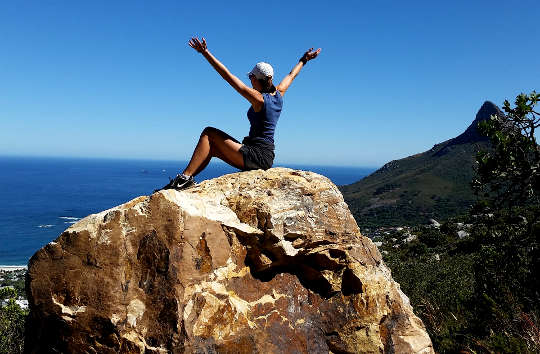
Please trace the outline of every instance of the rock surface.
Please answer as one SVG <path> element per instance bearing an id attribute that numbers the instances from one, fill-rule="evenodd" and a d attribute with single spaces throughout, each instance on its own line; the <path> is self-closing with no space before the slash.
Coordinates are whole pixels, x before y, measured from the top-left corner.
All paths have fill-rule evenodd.
<path id="1" fill-rule="evenodd" d="M 30 260 L 27 287 L 31 310 L 27 335 L 26 352 L 147 353 L 279 353 L 433 353 L 432 344 L 421 321 L 414 315 L 406 297 L 393 280 L 375 245 L 361 234 L 338 189 L 327 178 L 313 173 L 280 168 L 238 173 L 206 181 L 186 191 L 168 190 L 137 198 L 120 206 L 84 218 L 36 253 Z"/>

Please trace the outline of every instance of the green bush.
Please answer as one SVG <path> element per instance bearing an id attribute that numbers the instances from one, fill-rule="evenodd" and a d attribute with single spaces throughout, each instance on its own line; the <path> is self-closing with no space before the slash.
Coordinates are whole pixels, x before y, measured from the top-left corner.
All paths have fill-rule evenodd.
<path id="1" fill-rule="evenodd" d="M 4 288 L 0 290 L 0 301 L 3 300 L 8 302 L 5 306 L 0 307 L 0 354 L 13 354 L 22 353 L 24 348 L 24 335 L 25 321 L 28 314 L 28 311 L 21 309 L 15 301 L 17 294 L 16 290 L 12 288 Z"/>
<path id="2" fill-rule="evenodd" d="M 429 227 L 417 227 L 410 231 L 419 236 L 414 242 L 395 244 L 392 239 L 402 240 L 401 235 L 387 235 L 383 240 L 384 259 L 391 269 L 394 278 L 409 297 L 416 313 L 424 322 L 437 352 L 450 353 L 463 351 L 477 353 L 540 353 L 540 149 L 536 142 L 535 129 L 540 128 L 540 118 L 534 107 L 540 96 L 534 92 L 529 95 L 518 95 L 513 109 L 507 100 L 503 106 L 507 116 L 494 117 L 480 125 L 480 130 L 490 138 L 494 150 L 478 154 L 477 176 L 473 184 L 479 196 L 486 198 L 472 208 L 469 215 L 458 221 L 469 226 L 459 225 L 457 219 L 450 219 L 437 230 Z M 456 233 L 465 228 L 469 235 L 460 239 Z"/>
<path id="3" fill-rule="evenodd" d="M 456 236 L 457 230 L 464 228 L 451 219 L 440 230 L 424 226 L 412 228 L 409 232 L 418 235 L 417 240 L 402 243 L 403 235 L 396 231 L 381 238 L 384 260 L 392 271 L 393 277 L 409 297 L 416 314 L 423 320 L 437 352 L 450 353 L 461 351 L 515 353 L 524 352 L 540 352 L 538 345 L 540 338 L 539 324 L 540 312 L 540 253 L 540 222 L 535 220 L 535 216 L 540 214 L 540 207 L 535 205 L 498 211 L 490 215 L 471 214 L 467 219 L 458 221 L 471 225 L 467 230 L 470 236 L 460 239 Z"/>

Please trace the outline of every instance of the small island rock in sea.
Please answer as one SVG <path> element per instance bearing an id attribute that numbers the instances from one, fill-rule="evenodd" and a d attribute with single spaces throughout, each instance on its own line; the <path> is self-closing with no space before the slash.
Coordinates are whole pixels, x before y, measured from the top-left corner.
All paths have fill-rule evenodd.
<path id="1" fill-rule="evenodd" d="M 190 352 L 281 353 L 382 353 L 433 353 L 432 344 L 423 324 L 414 314 L 407 298 L 393 280 L 376 247 L 367 237 L 362 236 L 338 188 L 326 178 L 314 173 L 281 168 L 237 173 L 209 180 L 185 191 L 166 190 L 134 199 L 117 207 L 86 217 L 70 227 L 31 258 L 28 271 L 28 296 L 30 307 L 26 351 L 30 353 L 49 352 L 147 353 Z"/>

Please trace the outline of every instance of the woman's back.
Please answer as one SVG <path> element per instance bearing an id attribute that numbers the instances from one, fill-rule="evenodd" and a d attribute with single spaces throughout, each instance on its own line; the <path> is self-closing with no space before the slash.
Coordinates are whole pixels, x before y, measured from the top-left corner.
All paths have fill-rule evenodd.
<path id="1" fill-rule="evenodd" d="M 264 103 L 262 110 L 258 112 L 254 111 L 253 106 L 251 106 L 247 113 L 248 118 L 250 122 L 250 127 L 249 136 L 250 140 L 254 142 L 262 140 L 269 143 L 274 143 L 274 135 L 276 126 L 282 109 L 283 99 L 279 91 L 275 90 L 275 94 L 263 93 Z"/>

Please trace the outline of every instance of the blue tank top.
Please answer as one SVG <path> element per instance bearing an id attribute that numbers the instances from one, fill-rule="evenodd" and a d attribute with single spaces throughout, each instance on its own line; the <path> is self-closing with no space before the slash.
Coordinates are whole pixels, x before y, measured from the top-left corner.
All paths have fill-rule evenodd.
<path id="1" fill-rule="evenodd" d="M 274 134 L 276 125 L 282 109 L 283 100 L 280 93 L 277 89 L 275 95 L 271 95 L 270 93 L 263 93 L 264 104 L 262 110 L 256 113 L 251 105 L 247 113 L 250 124 L 249 139 L 254 142 L 264 142 L 274 144 Z"/>

